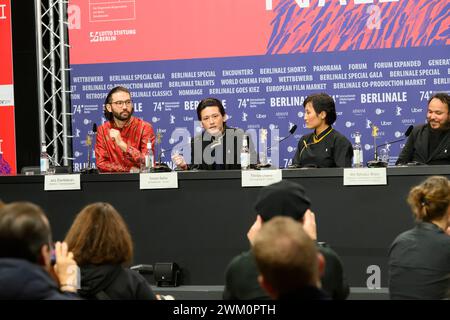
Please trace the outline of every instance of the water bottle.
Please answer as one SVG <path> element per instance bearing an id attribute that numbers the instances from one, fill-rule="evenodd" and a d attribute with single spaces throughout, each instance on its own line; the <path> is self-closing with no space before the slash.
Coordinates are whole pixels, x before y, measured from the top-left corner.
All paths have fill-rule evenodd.
<path id="1" fill-rule="evenodd" d="M 91 168 L 96 168 L 96 160 L 95 149 L 92 150 L 91 164 Z"/>
<path id="2" fill-rule="evenodd" d="M 389 163 L 389 150 L 387 148 L 383 148 L 379 150 L 378 155 L 380 161 L 384 162 L 387 167 Z"/>
<path id="3" fill-rule="evenodd" d="M 152 144 L 153 143 L 149 142 L 147 144 L 147 150 L 144 156 L 144 158 L 141 167 L 141 172 L 147 173 L 150 172 L 153 167 L 154 161 L 154 156 L 152 148 Z"/>
<path id="4" fill-rule="evenodd" d="M 364 166 L 363 159 L 363 153 L 361 143 L 361 135 L 358 131 L 354 134 L 355 142 L 353 146 L 353 167 L 358 168 L 360 168 Z"/>
<path id="5" fill-rule="evenodd" d="M 40 172 L 41 174 L 45 174 L 48 172 L 49 166 L 49 157 L 47 152 L 47 148 L 45 142 L 42 142 L 41 144 L 40 163 Z"/>
<path id="6" fill-rule="evenodd" d="M 242 146 L 240 154 L 240 158 L 241 168 L 242 170 L 246 170 L 250 168 L 250 153 L 248 145 L 248 136 L 244 134 L 242 142 Z"/>

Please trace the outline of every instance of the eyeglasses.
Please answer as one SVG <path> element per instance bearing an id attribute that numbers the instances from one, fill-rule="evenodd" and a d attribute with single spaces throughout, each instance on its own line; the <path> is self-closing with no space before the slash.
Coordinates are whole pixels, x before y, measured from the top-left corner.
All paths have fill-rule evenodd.
<path id="1" fill-rule="evenodd" d="M 120 101 L 116 101 L 109 103 L 111 104 L 118 107 L 123 107 L 124 103 L 127 106 L 131 106 L 132 104 L 132 100 L 128 100 L 124 101 L 118 100 Z"/>

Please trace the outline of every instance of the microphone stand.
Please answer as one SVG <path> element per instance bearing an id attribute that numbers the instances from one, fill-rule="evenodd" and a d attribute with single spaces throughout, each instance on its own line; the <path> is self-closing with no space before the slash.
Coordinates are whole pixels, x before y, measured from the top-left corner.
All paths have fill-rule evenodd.
<path id="1" fill-rule="evenodd" d="M 276 145 L 273 146 L 274 147 L 279 147 L 280 144 L 287 139 L 292 136 L 295 132 L 297 128 L 297 125 L 293 125 L 291 129 L 289 130 L 289 134 L 285 137 L 277 141 Z M 270 168 L 272 165 L 269 163 L 264 164 L 258 163 L 260 164 L 257 164 L 250 168 L 253 168 L 257 170 L 258 170 L 266 168 Z M 265 150 L 265 152 L 271 151 L 272 148 L 272 145 Z M 263 138 L 266 139 L 266 137 Z"/>
<path id="2" fill-rule="evenodd" d="M 88 148 L 87 167 L 81 170 L 80 172 L 84 174 L 94 174 L 98 173 L 98 170 L 96 168 L 92 167 L 91 159 L 92 147 L 92 140 L 91 135 L 88 134 L 86 141 Z M 95 126 L 94 134 L 96 134 L 96 128 Z"/>
<path id="3" fill-rule="evenodd" d="M 158 133 L 156 139 L 157 145 L 159 149 L 158 154 L 158 162 L 155 163 L 155 165 L 151 170 L 151 172 L 170 172 L 173 170 L 166 164 L 161 162 L 162 151 L 161 150 L 161 137 L 162 139 L 161 133 Z"/>
<path id="4" fill-rule="evenodd" d="M 380 147 L 376 145 L 376 136 L 374 136 L 374 160 L 370 161 L 367 162 L 368 169 L 369 168 L 384 168 L 388 166 L 388 163 L 384 161 L 378 159 L 378 147 Z M 383 144 L 386 145 L 388 144 Z"/>

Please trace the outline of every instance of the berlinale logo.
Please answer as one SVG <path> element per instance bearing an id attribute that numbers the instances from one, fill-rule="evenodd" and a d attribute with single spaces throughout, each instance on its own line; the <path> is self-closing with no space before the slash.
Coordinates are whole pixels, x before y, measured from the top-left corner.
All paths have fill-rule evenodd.
<path id="1" fill-rule="evenodd" d="M 0 7 L 0 20 L 6 20 L 7 18 L 5 14 L 5 10 L 6 4 L 1 4 Z"/>

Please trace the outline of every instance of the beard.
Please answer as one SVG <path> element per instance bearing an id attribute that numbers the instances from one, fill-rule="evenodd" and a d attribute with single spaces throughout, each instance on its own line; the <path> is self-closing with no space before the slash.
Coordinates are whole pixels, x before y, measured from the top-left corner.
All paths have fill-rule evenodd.
<path id="1" fill-rule="evenodd" d="M 437 128 L 432 128 L 431 123 L 431 121 L 429 120 L 427 120 L 428 126 L 434 130 L 443 131 L 449 130 L 450 128 L 450 117 L 445 123 L 439 124 L 441 125 Z"/>
<path id="2" fill-rule="evenodd" d="M 129 113 L 125 111 L 120 112 L 116 112 L 112 111 L 112 112 L 114 119 L 121 121 L 126 121 L 130 119 L 133 113 L 134 109 L 133 107 Z"/>

